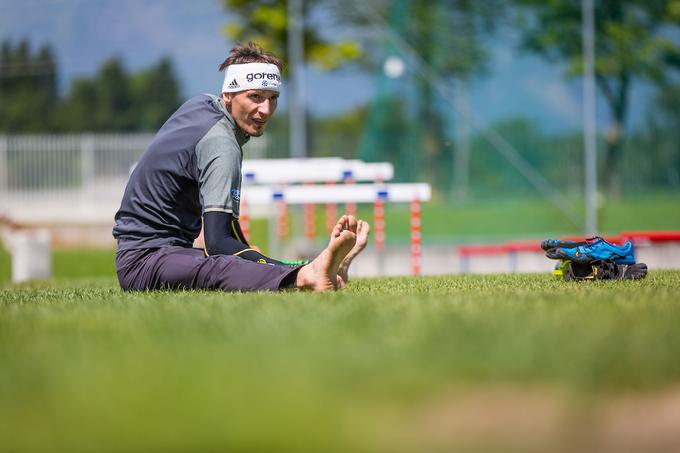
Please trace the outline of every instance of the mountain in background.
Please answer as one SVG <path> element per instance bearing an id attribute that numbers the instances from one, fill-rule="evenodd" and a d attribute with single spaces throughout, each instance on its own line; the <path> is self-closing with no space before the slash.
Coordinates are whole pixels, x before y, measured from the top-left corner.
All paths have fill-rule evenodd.
<path id="1" fill-rule="evenodd" d="M 215 1 L 154 0 L 57 0 L 53 1 L 25 0 L 0 0 L 0 27 L 2 38 L 29 39 L 33 46 L 50 45 L 55 52 L 60 70 L 60 88 L 67 91 L 73 77 L 91 77 L 103 61 L 113 56 L 120 56 L 129 69 L 135 70 L 151 65 L 167 54 L 175 63 L 182 85 L 182 92 L 187 95 L 211 90 L 222 82 L 217 67 L 228 51 L 229 44 L 220 31 L 227 15 Z"/>

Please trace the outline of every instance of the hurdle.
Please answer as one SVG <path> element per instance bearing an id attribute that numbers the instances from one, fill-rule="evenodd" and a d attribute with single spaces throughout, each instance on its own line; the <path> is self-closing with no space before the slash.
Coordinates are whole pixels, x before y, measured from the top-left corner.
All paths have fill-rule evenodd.
<path id="1" fill-rule="evenodd" d="M 315 222 L 315 204 L 325 204 L 326 229 L 330 232 L 338 216 L 338 204 L 344 202 L 347 214 L 356 215 L 357 203 L 373 203 L 374 222 L 373 229 L 374 245 L 379 257 L 379 267 L 384 268 L 384 255 L 386 240 L 386 229 L 385 208 L 387 202 L 401 202 L 410 203 L 411 219 L 411 243 L 412 275 L 421 275 L 421 203 L 431 199 L 431 187 L 427 184 L 385 184 L 394 177 L 393 165 L 385 162 L 367 163 L 359 160 L 328 157 L 328 158 L 247 159 L 243 161 L 242 172 L 243 178 L 242 213 L 249 217 L 248 206 L 274 204 L 276 208 L 275 230 L 276 238 L 280 243 L 289 237 L 289 205 L 303 204 L 304 219 L 303 224 L 304 237 L 312 241 L 316 235 Z"/>
<path id="2" fill-rule="evenodd" d="M 393 165 L 389 163 L 368 163 L 358 160 L 350 160 L 338 158 L 312 158 L 298 159 L 293 158 L 289 159 L 244 159 L 242 167 L 243 185 L 262 185 L 281 184 L 341 182 L 363 182 L 390 181 L 394 175 Z"/>
<path id="3" fill-rule="evenodd" d="M 249 186 L 243 191 L 241 198 L 248 206 L 257 205 L 269 205 L 273 203 L 277 206 L 300 205 L 331 203 L 376 203 L 383 206 L 388 202 L 411 203 L 411 248 L 412 270 L 413 275 L 421 275 L 421 203 L 431 200 L 431 186 L 426 183 L 389 183 L 387 184 L 315 185 L 263 186 Z M 383 230 L 382 245 L 384 249 L 384 228 Z M 280 224 L 280 216 L 277 222 L 277 231 Z"/>
<path id="4" fill-rule="evenodd" d="M 250 187 L 268 185 L 280 188 L 292 184 L 324 184 L 328 185 L 343 184 L 349 186 L 364 182 L 382 183 L 391 180 L 394 175 L 393 164 L 384 162 L 376 163 L 367 163 L 360 160 L 329 157 L 329 158 L 247 159 L 242 162 L 243 192 L 248 193 Z M 381 253 L 384 249 L 385 238 L 384 201 L 381 197 L 375 200 L 374 213 L 375 218 L 374 241 L 376 248 Z M 344 203 L 347 214 L 356 215 L 357 209 L 356 202 L 349 200 L 325 201 L 326 229 L 330 232 L 338 216 L 338 203 Z M 276 237 L 280 242 L 289 236 L 288 225 L 289 213 L 287 204 L 278 199 L 275 204 L 278 214 L 277 220 Z M 315 203 L 309 202 L 304 205 L 304 236 L 311 241 L 315 236 Z M 241 212 L 249 215 L 247 203 L 246 210 Z"/>

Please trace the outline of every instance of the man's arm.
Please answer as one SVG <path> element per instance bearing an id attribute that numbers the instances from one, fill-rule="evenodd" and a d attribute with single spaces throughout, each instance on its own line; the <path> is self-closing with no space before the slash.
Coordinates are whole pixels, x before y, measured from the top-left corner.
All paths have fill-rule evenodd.
<path id="1" fill-rule="evenodd" d="M 229 213 L 218 211 L 210 211 L 204 213 L 203 219 L 204 223 L 204 237 L 205 251 L 207 255 L 234 255 L 248 260 L 265 264 L 271 264 L 284 265 L 282 262 L 268 257 L 257 251 L 249 246 L 244 237 L 237 220 Z"/>

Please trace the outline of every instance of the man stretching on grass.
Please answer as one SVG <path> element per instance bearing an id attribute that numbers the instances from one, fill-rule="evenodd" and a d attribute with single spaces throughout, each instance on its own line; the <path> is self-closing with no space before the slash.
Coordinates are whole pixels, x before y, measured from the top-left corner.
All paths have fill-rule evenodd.
<path id="1" fill-rule="evenodd" d="M 167 289 L 220 289 L 230 291 L 276 290 L 294 288 L 324 291 L 345 287 L 351 262 L 365 247 L 370 229 L 367 223 L 346 215 L 340 218 L 334 228 L 327 248 L 306 266 L 291 266 L 265 256 L 246 242 L 238 222 L 241 187 L 242 146 L 253 136 L 262 136 L 269 119 L 276 110 L 281 81 L 279 59 L 252 43 L 247 46 L 235 46 L 219 69 L 226 72 L 221 97 L 206 94 L 194 97 L 181 106 L 160 129 L 132 172 L 115 219 L 113 234 L 118 242 L 116 265 L 120 286 L 126 290 Z M 194 240 L 199 234 L 202 223 L 204 231 L 205 250 L 192 248 Z"/>

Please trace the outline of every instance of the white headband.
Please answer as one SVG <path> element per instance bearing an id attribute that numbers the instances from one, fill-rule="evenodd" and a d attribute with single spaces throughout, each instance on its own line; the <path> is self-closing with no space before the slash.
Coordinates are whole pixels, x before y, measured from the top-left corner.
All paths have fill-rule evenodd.
<path id="1" fill-rule="evenodd" d="M 280 71 L 276 65 L 265 63 L 248 63 L 246 64 L 233 64 L 228 66 L 225 72 L 225 77 L 222 89 L 222 92 L 236 92 L 253 89 L 264 89 L 279 92 L 281 83 Z"/>

